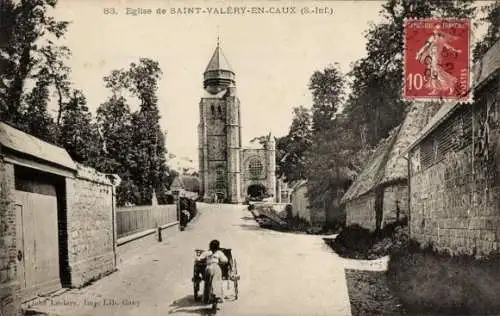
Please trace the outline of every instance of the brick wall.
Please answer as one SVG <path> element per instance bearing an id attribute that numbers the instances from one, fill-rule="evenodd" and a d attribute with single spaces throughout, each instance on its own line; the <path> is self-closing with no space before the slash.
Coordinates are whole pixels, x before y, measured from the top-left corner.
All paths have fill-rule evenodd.
<path id="1" fill-rule="evenodd" d="M 16 218 L 15 209 L 10 198 L 10 194 L 14 189 L 14 166 L 4 162 L 0 156 L 0 311 L 5 315 L 16 315 L 17 301 L 18 300 L 17 293 L 19 289 L 19 283 L 17 279 L 16 246 Z"/>
<path id="2" fill-rule="evenodd" d="M 499 250 L 500 236 L 500 185 L 499 181 L 500 151 L 499 105 L 498 100 L 498 79 L 476 93 L 476 101 L 474 105 L 465 105 L 442 123 L 413 150 L 410 156 L 411 170 L 410 184 L 411 190 L 411 204 L 410 225 L 411 237 L 424 245 L 431 244 L 438 250 L 446 250 L 453 254 L 468 254 L 485 255 Z M 429 146 L 425 144 L 434 144 L 432 154 L 425 153 L 425 160 L 422 159 L 422 151 L 429 151 Z"/>
<path id="3" fill-rule="evenodd" d="M 113 214 L 114 210 L 113 191 L 111 183 L 103 176 L 90 169 L 79 166 L 77 176 L 73 179 L 67 178 L 66 183 L 69 262 L 71 273 L 71 285 L 77 287 L 108 273 L 114 270 L 115 266 L 113 226 Z"/>
<path id="4" fill-rule="evenodd" d="M 372 231 L 376 230 L 375 204 L 375 192 L 371 192 L 367 194 L 347 202 L 345 207 L 346 215 L 346 226 L 357 224 L 363 227 Z"/>

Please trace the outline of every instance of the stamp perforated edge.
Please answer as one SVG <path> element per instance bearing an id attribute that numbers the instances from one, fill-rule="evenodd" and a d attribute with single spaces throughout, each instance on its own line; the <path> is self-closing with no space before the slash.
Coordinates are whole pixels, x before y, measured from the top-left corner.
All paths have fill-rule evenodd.
<path id="1" fill-rule="evenodd" d="M 403 83 L 401 92 L 403 101 L 408 102 L 429 102 L 452 103 L 472 104 L 474 100 L 473 94 L 475 86 L 475 81 L 473 67 L 472 42 L 471 44 L 472 36 L 472 24 L 470 19 L 466 18 L 462 18 L 442 17 L 443 18 L 435 17 L 429 17 L 427 18 L 404 18 L 403 23 L 403 56 L 402 60 L 403 66 L 402 79 Z M 406 35 L 406 28 L 408 23 L 413 21 L 431 21 L 435 22 L 442 21 L 458 21 L 467 23 L 469 29 L 468 36 L 468 49 L 469 53 L 468 60 L 468 70 L 469 74 L 468 91 L 467 99 L 435 97 L 407 97 L 405 93 L 406 91 L 406 54 L 407 50 Z"/>

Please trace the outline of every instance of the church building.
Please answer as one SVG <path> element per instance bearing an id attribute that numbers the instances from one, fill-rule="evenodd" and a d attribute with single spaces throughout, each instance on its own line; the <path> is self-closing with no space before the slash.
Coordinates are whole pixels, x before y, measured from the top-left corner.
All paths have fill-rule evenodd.
<path id="1" fill-rule="evenodd" d="M 221 50 L 218 43 L 204 73 L 204 95 L 199 103 L 200 115 L 200 122 L 198 126 L 199 140 L 199 167 L 203 200 L 209 202 L 241 203 L 248 197 L 255 197 L 264 195 L 271 196 L 276 200 L 275 149 L 274 137 L 269 136 L 262 148 L 242 148 L 241 133 L 241 120 L 240 101 L 237 95 L 235 83 L 235 74 Z"/>

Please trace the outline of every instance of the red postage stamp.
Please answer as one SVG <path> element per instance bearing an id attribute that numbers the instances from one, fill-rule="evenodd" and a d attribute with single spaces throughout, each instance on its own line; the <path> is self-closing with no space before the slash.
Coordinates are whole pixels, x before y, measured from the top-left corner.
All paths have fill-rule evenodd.
<path id="1" fill-rule="evenodd" d="M 472 84 L 471 71 L 471 24 L 469 19 L 442 19 L 430 18 L 428 19 L 411 19 L 405 20 L 404 27 L 404 82 L 403 95 L 405 101 L 431 101 L 436 100 L 470 102 L 472 97 L 471 88 Z"/>

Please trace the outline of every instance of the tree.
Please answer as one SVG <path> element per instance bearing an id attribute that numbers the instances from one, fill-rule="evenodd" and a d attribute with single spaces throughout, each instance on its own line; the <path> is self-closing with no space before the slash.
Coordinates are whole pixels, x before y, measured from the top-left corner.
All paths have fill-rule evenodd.
<path id="1" fill-rule="evenodd" d="M 316 72 L 312 75 L 309 86 L 313 96 L 311 144 L 305 152 L 305 171 L 308 182 L 308 194 L 309 202 L 311 207 L 324 207 L 329 199 L 338 188 L 343 185 L 345 178 L 343 173 L 346 161 L 345 149 L 348 143 L 343 140 L 350 133 L 346 133 L 342 128 L 343 121 L 338 116 L 338 111 L 341 106 L 344 99 L 345 80 L 339 68 L 339 64 L 329 66 L 322 72 Z"/>
<path id="2" fill-rule="evenodd" d="M 477 43 L 473 51 L 473 55 L 474 61 L 477 61 L 488 49 L 492 47 L 494 43 L 500 39 L 500 1 L 496 0 L 495 2 L 488 5 L 482 7 L 481 10 L 485 15 L 480 21 L 480 23 L 487 23 L 487 30 L 485 35 L 482 40 Z"/>
<path id="3" fill-rule="evenodd" d="M 62 115 L 60 131 L 58 143 L 63 146 L 74 160 L 88 165 L 92 165 L 93 158 L 97 156 L 100 146 L 98 142 L 99 138 L 96 130 L 96 126 L 92 123 L 92 118 L 86 105 L 86 99 L 81 91 L 74 90 L 68 102 L 64 105 L 65 109 Z"/>
<path id="4" fill-rule="evenodd" d="M 322 130 L 328 130 L 331 123 L 343 101 L 345 84 L 342 73 L 340 71 L 340 65 L 336 63 L 327 67 L 322 71 L 318 71 L 314 72 L 310 80 L 309 89 L 312 93 L 313 98 L 312 113 L 312 126 L 313 134 L 322 132 Z"/>
<path id="5" fill-rule="evenodd" d="M 138 63 L 131 63 L 128 69 L 113 70 L 104 80 L 107 88 L 111 89 L 113 95 L 99 107 L 97 117 L 99 128 L 103 137 L 106 151 L 99 168 L 108 172 L 118 173 L 125 180 L 122 187 L 118 192 L 125 195 L 119 199 L 120 203 L 131 202 L 135 204 L 151 204 L 152 193 L 154 189 L 158 196 L 164 195 L 169 185 L 169 170 L 166 164 L 166 156 L 165 135 L 159 124 L 160 117 L 157 105 L 158 100 L 157 95 L 158 82 L 162 74 L 158 62 L 147 58 L 141 58 Z M 131 112 L 128 103 L 131 101 L 123 95 L 135 97 L 139 102 L 139 111 Z"/>
<path id="6" fill-rule="evenodd" d="M 57 134 L 57 127 L 53 119 L 47 111 L 47 106 L 50 99 L 50 93 L 49 88 L 50 82 L 47 77 L 43 76 L 43 72 L 41 72 L 39 79 L 36 83 L 34 88 L 25 96 L 24 101 L 27 106 L 25 111 L 22 115 L 22 120 L 18 122 L 17 127 L 20 128 L 28 133 L 48 142 L 57 143 L 56 132 Z"/>
<path id="7" fill-rule="evenodd" d="M 27 124 L 23 124 L 24 112 L 29 105 L 23 104 L 26 87 L 29 80 L 43 80 L 43 84 L 35 85 L 35 90 L 31 97 L 32 102 L 34 94 L 45 99 L 39 101 L 38 107 L 50 97 L 43 91 L 47 88 L 45 80 L 50 78 L 49 82 L 53 85 L 57 77 L 63 76 L 62 72 L 67 71 L 67 68 L 59 67 L 52 67 L 50 62 L 62 65 L 62 58 L 68 54 L 69 50 L 60 46 L 56 46 L 53 40 L 62 37 L 67 29 L 68 21 L 58 21 L 47 15 L 47 10 L 56 6 L 57 0 L 3 0 L 0 9 L 1 21 L 0 70 L 0 116 L 4 120 L 21 128 L 26 128 Z M 50 74 L 47 69 L 51 70 Z"/>
<path id="8" fill-rule="evenodd" d="M 120 184 L 116 189 L 117 201 L 117 206 L 123 206 L 127 203 L 137 204 L 135 202 L 140 200 L 139 192 L 139 188 L 135 184 L 128 174 L 124 176 Z"/>
<path id="9" fill-rule="evenodd" d="M 122 176 L 129 170 L 129 166 L 133 163 L 132 160 L 131 143 L 132 139 L 132 114 L 125 98 L 115 94 L 105 102 L 101 104 L 97 110 L 97 122 L 103 141 L 103 158 L 99 164 L 98 169 L 104 172 L 111 173 L 115 173 Z"/>
<path id="10" fill-rule="evenodd" d="M 457 1 L 447 0 L 443 1 L 399 0 L 388 0 L 382 6 L 381 15 L 384 20 L 380 23 L 371 25 L 365 35 L 366 41 L 367 56 L 356 62 L 350 74 L 352 91 L 347 102 L 345 112 L 348 116 L 349 123 L 357 135 L 359 142 L 369 147 L 373 147 L 383 138 L 387 137 L 389 132 L 402 121 L 408 104 L 401 100 L 402 82 L 401 75 L 403 71 L 402 67 L 403 49 L 403 25 L 406 18 L 444 17 L 469 18 L 474 15 L 473 1 Z"/>
<path id="11" fill-rule="evenodd" d="M 140 110 L 132 114 L 132 123 L 133 137 L 135 166 L 131 170 L 134 180 L 140 191 L 141 203 L 150 203 L 153 190 L 162 189 L 167 181 L 166 176 L 168 169 L 166 165 L 166 151 L 164 134 L 159 124 L 160 117 L 157 105 L 158 99 L 156 95 L 157 83 L 162 74 L 158 62 L 145 58 L 141 58 L 138 64 L 132 63 L 128 72 L 128 76 L 130 85 L 129 91 L 139 99 Z"/>
<path id="12" fill-rule="evenodd" d="M 308 195 L 310 207 L 319 208 L 329 207 L 334 198 L 337 197 L 337 192 L 346 188 L 350 183 L 352 179 L 352 158 L 358 149 L 352 139 L 352 135 L 349 131 L 345 123 L 345 118 L 342 114 L 338 114 L 332 121 L 330 125 L 330 129 L 321 134 L 317 134 L 308 151 L 306 157 L 306 167 L 308 183 Z"/>
<path id="13" fill-rule="evenodd" d="M 56 47 L 49 45 L 39 50 L 45 59 L 45 63 L 42 70 L 50 75 L 47 77 L 49 78 L 56 91 L 58 108 L 56 122 L 57 126 L 59 126 L 61 122 L 61 118 L 63 114 L 66 99 L 69 98 L 70 92 L 70 83 L 69 78 L 70 68 L 64 65 L 64 60 L 68 59 L 71 54 L 70 50 L 65 47 Z"/>
<path id="14" fill-rule="evenodd" d="M 309 148 L 311 144 L 311 125 L 312 123 L 310 110 L 302 106 L 300 106 L 293 109 L 294 116 L 293 117 L 289 132 L 286 136 L 277 139 L 276 144 L 276 155 L 278 176 L 284 176 L 286 181 L 290 182 L 302 179 L 305 179 L 305 153 Z"/>

